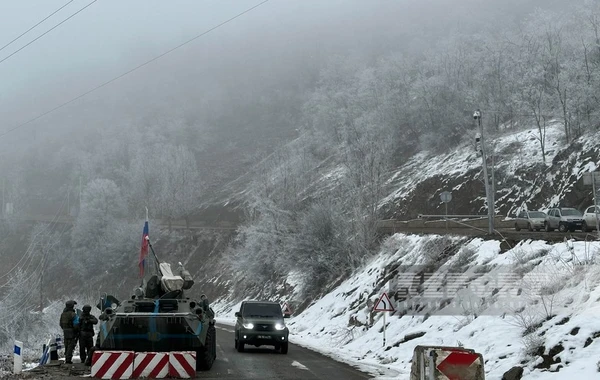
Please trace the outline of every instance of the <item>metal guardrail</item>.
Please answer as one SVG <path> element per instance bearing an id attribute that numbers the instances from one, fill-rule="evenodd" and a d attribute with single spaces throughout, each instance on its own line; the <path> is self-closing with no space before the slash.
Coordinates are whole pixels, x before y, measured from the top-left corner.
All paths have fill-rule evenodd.
<path id="1" fill-rule="evenodd" d="M 378 221 L 377 227 L 379 231 L 410 229 L 418 228 L 431 229 L 444 228 L 452 230 L 458 228 L 467 228 L 477 230 L 481 230 L 485 228 L 487 224 L 487 217 L 478 215 L 471 218 L 464 218 L 464 215 L 460 215 L 461 218 L 455 218 L 459 215 L 449 215 L 448 218 L 436 218 L 437 216 L 431 215 L 431 219 L 427 218 L 420 218 L 403 221 L 391 219 L 383 220 Z M 498 215 L 496 219 L 496 224 L 498 224 L 498 228 L 507 228 L 512 226 L 511 222 L 504 219 L 504 216 Z"/>
<path id="2" fill-rule="evenodd" d="M 438 219 L 453 218 L 474 219 L 481 218 L 481 219 L 486 218 L 487 220 L 488 216 L 486 215 L 438 215 L 418 214 L 417 219 L 438 218 Z M 501 217 L 504 215 L 495 215 L 496 219 L 497 217 Z"/>

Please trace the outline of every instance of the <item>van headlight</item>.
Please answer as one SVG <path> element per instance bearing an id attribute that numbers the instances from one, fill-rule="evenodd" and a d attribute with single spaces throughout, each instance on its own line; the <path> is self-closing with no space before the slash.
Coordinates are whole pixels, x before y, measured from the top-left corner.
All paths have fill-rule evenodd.
<path id="1" fill-rule="evenodd" d="M 246 329 L 253 329 L 254 326 L 253 323 L 243 323 L 243 327 Z"/>
<path id="2" fill-rule="evenodd" d="M 280 331 L 285 329 L 286 328 L 285 324 L 281 323 L 276 323 L 275 325 L 275 329 Z"/>

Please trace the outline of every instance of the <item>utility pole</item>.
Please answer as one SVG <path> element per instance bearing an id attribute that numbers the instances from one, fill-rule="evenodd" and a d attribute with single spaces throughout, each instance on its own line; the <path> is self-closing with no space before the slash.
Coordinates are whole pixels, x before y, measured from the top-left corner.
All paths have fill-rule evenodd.
<path id="1" fill-rule="evenodd" d="M 81 211 L 81 203 L 82 185 L 82 178 L 80 173 L 79 180 L 79 197 L 78 214 L 77 212 L 78 216 Z"/>
<path id="2" fill-rule="evenodd" d="M 42 312 L 44 307 L 43 300 L 44 281 L 45 263 L 45 258 L 43 246 L 42 245 L 41 251 L 42 255 L 41 260 L 42 260 L 42 264 L 40 280 L 40 312 Z"/>
<path id="3" fill-rule="evenodd" d="M 480 138 L 482 158 L 483 169 L 484 177 L 484 183 L 486 192 L 486 196 L 488 209 L 488 220 L 489 228 L 488 233 L 493 235 L 494 231 L 494 204 L 493 197 L 490 185 L 490 179 L 488 175 L 487 158 L 485 146 L 484 133 L 482 124 L 481 119 L 482 117 L 480 109 L 477 109 L 473 115 L 474 119 L 477 120 L 479 128 L 480 134 Z"/>
<path id="4" fill-rule="evenodd" d="M 492 146 L 491 159 L 492 159 L 491 176 L 491 198 L 493 207 L 492 208 L 492 217 L 494 222 L 493 226 L 495 227 L 495 191 L 496 187 L 495 174 L 495 146 Z"/>
<path id="5" fill-rule="evenodd" d="M 591 185 L 593 193 L 593 199 L 595 219 L 595 223 L 598 237 L 598 240 L 600 240 L 600 212 L 597 197 L 596 180 L 598 172 L 593 171 L 591 172 L 583 174 L 583 181 L 584 185 Z"/>
<path id="6" fill-rule="evenodd" d="M 593 194 L 594 210 L 595 214 L 596 226 L 598 238 L 599 241 L 600 239 L 600 232 L 598 206 L 596 195 L 596 185 L 595 180 L 596 182 L 595 172 L 591 173 L 592 184 Z"/>
<path id="7" fill-rule="evenodd" d="M 1 215 L 4 216 L 5 210 L 5 180 L 3 177 L 2 182 L 2 205 L 0 209 Z"/>

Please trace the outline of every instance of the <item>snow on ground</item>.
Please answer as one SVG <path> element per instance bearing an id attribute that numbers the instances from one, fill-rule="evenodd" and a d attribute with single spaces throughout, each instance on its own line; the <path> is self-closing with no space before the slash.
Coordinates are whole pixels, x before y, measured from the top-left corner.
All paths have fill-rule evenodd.
<path id="1" fill-rule="evenodd" d="M 599 152 L 597 142 L 600 137 L 600 132 L 592 133 L 580 138 L 575 142 L 581 146 L 569 146 L 565 143 L 563 125 L 557 121 L 551 121 L 546 128 L 545 143 L 545 160 L 547 171 L 543 177 L 535 175 L 543 163 L 537 127 L 518 130 L 513 129 L 504 131 L 486 140 L 488 156 L 494 151 L 496 176 L 496 208 L 508 209 L 510 215 L 518 211 L 523 204 L 540 203 L 540 207 L 554 207 L 562 202 L 566 195 L 572 191 L 574 183 L 582 177 L 583 173 L 595 169 L 600 164 L 592 159 L 598 155 L 589 153 Z M 452 182 L 452 192 L 459 193 L 464 185 L 472 180 L 481 178 L 482 161 L 473 141 L 462 144 L 448 153 L 443 153 L 423 151 L 413 156 L 392 175 L 387 183 L 395 190 L 380 202 L 381 206 L 392 204 L 400 205 L 411 200 L 417 185 L 431 178 L 440 178 L 443 183 Z M 483 206 L 485 199 L 483 191 L 475 200 Z M 553 194 L 546 199 L 539 199 L 539 195 L 542 191 Z M 443 184 L 438 190 L 433 189 L 431 196 L 448 188 Z M 562 159 L 554 161 L 559 153 Z"/>
<path id="2" fill-rule="evenodd" d="M 514 366 L 524 366 L 524 379 L 561 379 L 577 376 L 581 379 L 598 378 L 598 362 L 600 358 L 600 268 L 596 260 L 600 247 L 598 242 L 572 242 L 550 245 L 542 241 L 526 241 L 501 254 L 499 242 L 434 236 L 421 237 L 396 234 L 383 245 L 382 252 L 364 268 L 353 275 L 334 290 L 288 321 L 292 342 L 358 366 L 382 378 L 404 378 L 410 371 L 410 363 L 415 345 L 432 345 L 463 346 L 483 353 L 487 377 L 497 379 Z M 385 280 L 394 268 L 404 274 L 424 268 L 439 268 L 435 275 L 414 284 L 408 283 L 405 295 L 415 304 L 431 306 L 418 313 L 398 300 L 396 306 L 407 314 L 394 313 L 387 317 L 386 342 L 383 346 L 383 319 L 381 313 L 374 313 L 372 327 L 370 323 L 370 309 L 381 293 L 387 290 L 392 282 Z M 220 322 L 232 323 L 234 313 L 240 305 L 221 303 L 214 307 L 222 312 Z M 452 303 L 441 302 L 449 296 L 440 292 L 440 283 L 448 289 L 458 288 Z M 455 254 L 448 259 L 443 257 L 444 247 L 454 246 Z M 545 361 L 545 368 L 534 368 Z M 450 268 L 453 275 L 444 274 Z"/>
<path id="3" fill-rule="evenodd" d="M 453 177 L 460 177 L 472 170 L 481 168 L 481 157 L 477 152 L 475 146 L 470 143 L 465 143 L 448 153 L 440 155 L 436 152 L 423 151 L 414 156 L 394 174 L 390 181 L 395 184 L 395 191 L 382 201 L 382 205 L 394 200 L 403 199 L 419 183 L 429 178 L 438 176 Z M 526 168 L 542 162 L 537 128 L 531 128 L 515 132 L 507 133 L 486 141 L 486 146 L 489 154 L 492 150 L 501 154 L 509 150 L 517 151 L 511 154 L 511 159 L 500 162 L 498 166 L 509 172 L 513 173 L 519 168 Z M 561 146 L 562 130 L 562 124 L 554 122 L 547 127 L 546 134 L 546 163 L 551 162 Z M 398 183 L 398 179 L 403 179 Z M 455 191 L 460 189 L 455 187 Z"/>
<path id="4" fill-rule="evenodd" d="M 409 236 L 397 234 L 384 243 L 379 255 L 334 290 L 288 321 L 292 342 L 359 366 L 372 373 L 397 378 L 408 374 L 415 345 L 463 345 L 482 353 L 486 361 L 486 372 L 490 378 L 499 378 L 512 367 L 520 365 L 525 369 L 524 379 L 562 379 L 575 374 L 582 379 L 599 378 L 598 365 L 600 358 L 600 269 L 596 258 L 599 248 L 598 243 L 573 242 L 550 245 L 542 241 L 527 241 L 501 254 L 500 242 L 475 239 L 467 243 L 459 238 Z M 535 198 L 544 188 L 554 194 L 541 202 L 541 208 L 558 205 L 584 172 L 595 170 L 599 165 L 593 158 L 600 132 L 580 139 L 581 148 L 565 150 L 563 125 L 553 120 L 546 129 L 546 164 L 550 166 L 544 177 L 534 180 L 519 177 L 518 182 L 505 189 L 498 185 L 497 207 L 508 204 L 512 211 Z M 411 158 L 389 180 L 395 191 L 382 201 L 381 205 L 408 199 L 418 184 L 433 177 L 474 179 L 464 176 L 481 168 L 481 158 L 472 143 L 466 143 L 451 152 L 439 155 L 432 152 L 421 152 Z M 532 169 L 542 162 L 537 128 L 508 130 L 487 140 L 488 150 L 496 151 L 498 172 L 515 174 L 524 169 Z M 425 268 L 437 268 L 444 262 L 444 267 L 418 286 L 409 285 L 411 304 L 404 305 L 403 313 L 397 312 L 387 318 L 387 343 L 383 345 L 383 319 L 380 312 L 371 316 L 370 309 L 381 293 L 390 287 L 390 272 L 408 273 Z M 240 304 L 223 301 L 214 305 L 222 322 L 232 324 Z M 302 286 L 293 272 L 287 282 L 296 291 L 280 301 L 296 301 Z M 439 248 L 444 245 L 463 244 L 451 258 L 444 257 Z M 439 293 L 440 281 L 448 289 L 454 287 L 457 302 L 446 304 L 449 295 Z M 339 167 L 322 180 L 337 178 L 342 174 Z M 462 278 L 449 276 L 446 269 L 462 274 Z M 415 313 L 417 305 L 429 307 Z M 459 183 L 452 191 L 462 191 Z M 560 153 L 561 159 L 553 162 Z"/>

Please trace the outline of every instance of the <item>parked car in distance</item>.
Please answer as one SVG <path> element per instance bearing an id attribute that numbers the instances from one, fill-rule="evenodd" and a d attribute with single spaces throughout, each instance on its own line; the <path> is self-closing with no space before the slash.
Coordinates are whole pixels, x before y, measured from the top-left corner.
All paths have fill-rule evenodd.
<path id="1" fill-rule="evenodd" d="M 522 211 L 517 215 L 514 226 L 516 231 L 526 228 L 530 231 L 534 230 L 539 231 L 544 228 L 544 224 L 547 216 L 546 213 L 539 211 Z"/>
<path id="2" fill-rule="evenodd" d="M 578 210 L 574 208 L 552 208 L 548 210 L 545 225 L 545 230 L 549 232 L 557 229 L 561 232 L 580 230 L 582 229 L 583 221 L 583 214 Z"/>
<path id="3" fill-rule="evenodd" d="M 594 206 L 590 206 L 585 210 L 583 218 L 582 231 L 584 232 L 588 232 L 597 229 L 596 216 L 596 211 Z M 598 211 L 599 213 L 600 211 L 600 207 Z"/>

